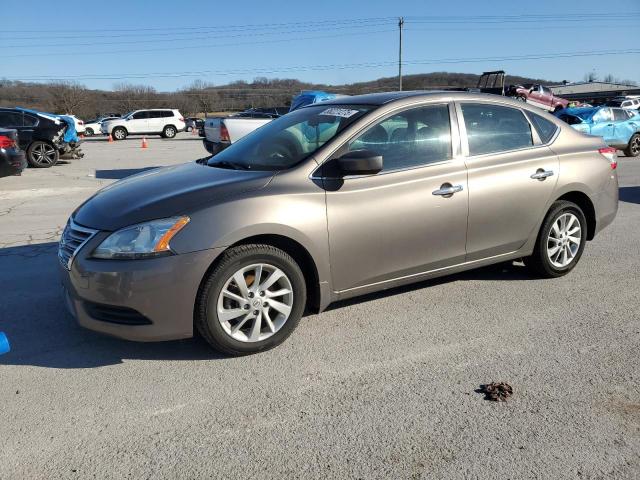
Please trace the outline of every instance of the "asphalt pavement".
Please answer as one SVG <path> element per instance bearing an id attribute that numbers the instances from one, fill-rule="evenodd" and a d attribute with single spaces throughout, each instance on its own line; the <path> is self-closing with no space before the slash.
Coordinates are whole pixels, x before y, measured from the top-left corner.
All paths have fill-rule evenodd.
<path id="1" fill-rule="evenodd" d="M 84 143 L 85 158 L 44 170 L 29 169 L 20 177 L 0 178 L 0 329 L 11 338 L 12 352 L 0 358 L 0 479 L 51 478 L 518 478 L 640 478 L 640 160 L 619 158 L 620 208 L 615 222 L 588 245 L 578 267 L 568 276 L 552 280 L 532 279 L 518 263 L 494 266 L 336 304 L 323 314 L 306 316 L 286 343 L 266 353 L 231 359 L 213 353 L 201 339 L 145 344 L 112 339 L 81 329 L 66 312 L 57 275 L 56 243 L 70 212 L 98 188 L 141 169 L 190 161 L 206 155 L 198 137 L 183 133 L 173 140 L 150 139 L 149 149 L 140 149 L 140 137 L 112 143 L 96 138 Z M 513 396 L 505 403 L 487 401 L 476 389 L 492 381 L 506 381 L 513 387 Z"/>

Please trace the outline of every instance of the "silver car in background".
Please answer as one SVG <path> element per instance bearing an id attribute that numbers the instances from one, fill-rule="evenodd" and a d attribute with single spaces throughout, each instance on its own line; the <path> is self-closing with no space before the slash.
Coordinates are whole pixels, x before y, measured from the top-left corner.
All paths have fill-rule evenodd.
<path id="1" fill-rule="evenodd" d="M 456 92 L 394 92 L 341 98 L 305 107 L 276 119 L 209 159 L 145 172 L 108 186 L 84 203 L 71 215 L 59 246 L 60 269 L 70 310 L 84 327 L 125 339 L 149 341 L 192 337 L 196 328 L 215 349 L 234 355 L 258 352 L 278 345 L 293 331 L 306 309 L 321 311 L 335 301 L 495 263 L 521 259 L 539 277 L 557 277 L 569 273 L 577 265 L 587 242 L 614 219 L 619 201 L 615 151 L 598 138 L 585 135 L 537 108 L 499 96 Z"/>

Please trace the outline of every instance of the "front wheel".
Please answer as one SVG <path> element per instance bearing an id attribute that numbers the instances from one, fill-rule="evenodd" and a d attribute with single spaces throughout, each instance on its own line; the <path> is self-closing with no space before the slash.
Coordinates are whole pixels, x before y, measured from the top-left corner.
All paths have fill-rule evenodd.
<path id="1" fill-rule="evenodd" d="M 630 157 L 638 157 L 640 154 L 640 134 L 636 132 L 630 139 L 627 147 L 624 151 L 625 156 Z"/>
<path id="2" fill-rule="evenodd" d="M 553 278 L 565 275 L 571 271 L 579 261 L 584 250 L 587 236 L 587 222 L 584 214 L 578 205 L 568 201 L 556 201 L 551 207 L 539 232 L 533 254 L 525 260 L 525 264 L 537 275 L 548 278 Z"/>
<path id="3" fill-rule="evenodd" d="M 85 136 L 93 136 L 94 134 L 94 132 L 92 128 L 86 128 L 85 132 L 84 133 Z"/>
<path id="4" fill-rule="evenodd" d="M 303 273 L 294 259 L 284 251 L 268 245 L 255 244 L 235 247 L 225 252 L 217 266 L 209 273 L 199 291 L 196 303 L 195 326 L 208 343 L 216 350 L 232 355 L 244 355 L 263 351 L 279 345 L 293 332 L 300 320 L 306 304 L 306 285 Z"/>
<path id="5" fill-rule="evenodd" d="M 122 127 L 117 127 L 113 129 L 112 134 L 112 138 L 115 140 L 123 140 L 127 138 L 128 133 L 126 129 Z"/>

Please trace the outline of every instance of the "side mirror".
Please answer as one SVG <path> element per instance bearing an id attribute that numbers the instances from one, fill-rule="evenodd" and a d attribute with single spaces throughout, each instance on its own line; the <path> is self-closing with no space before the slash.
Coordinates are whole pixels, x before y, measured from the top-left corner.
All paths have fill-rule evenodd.
<path id="1" fill-rule="evenodd" d="M 375 174 L 381 171 L 383 167 L 383 156 L 376 153 L 370 150 L 362 149 L 364 150 L 355 150 L 346 153 L 338 159 L 338 164 L 343 174 L 350 175 L 362 175 Z"/>

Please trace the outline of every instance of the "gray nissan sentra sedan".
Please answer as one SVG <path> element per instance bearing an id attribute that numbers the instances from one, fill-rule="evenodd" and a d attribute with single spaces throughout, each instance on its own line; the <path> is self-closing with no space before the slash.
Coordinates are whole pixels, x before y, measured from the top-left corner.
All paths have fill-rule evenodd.
<path id="1" fill-rule="evenodd" d="M 148 171 L 110 185 L 91 197 L 72 214 L 59 245 L 60 268 L 69 308 L 82 326 L 121 338 L 144 341 L 188 338 L 196 328 L 215 349 L 237 355 L 261 351 L 278 345 L 292 333 L 306 308 L 322 312 L 333 301 L 499 262 L 520 259 L 539 277 L 564 276 L 576 266 L 588 241 L 615 218 L 619 199 L 615 152 L 599 138 L 587 136 L 534 107 L 499 96 L 444 92 L 403 92 L 346 97 L 302 108 L 271 122 L 215 156 L 202 161 Z"/>

